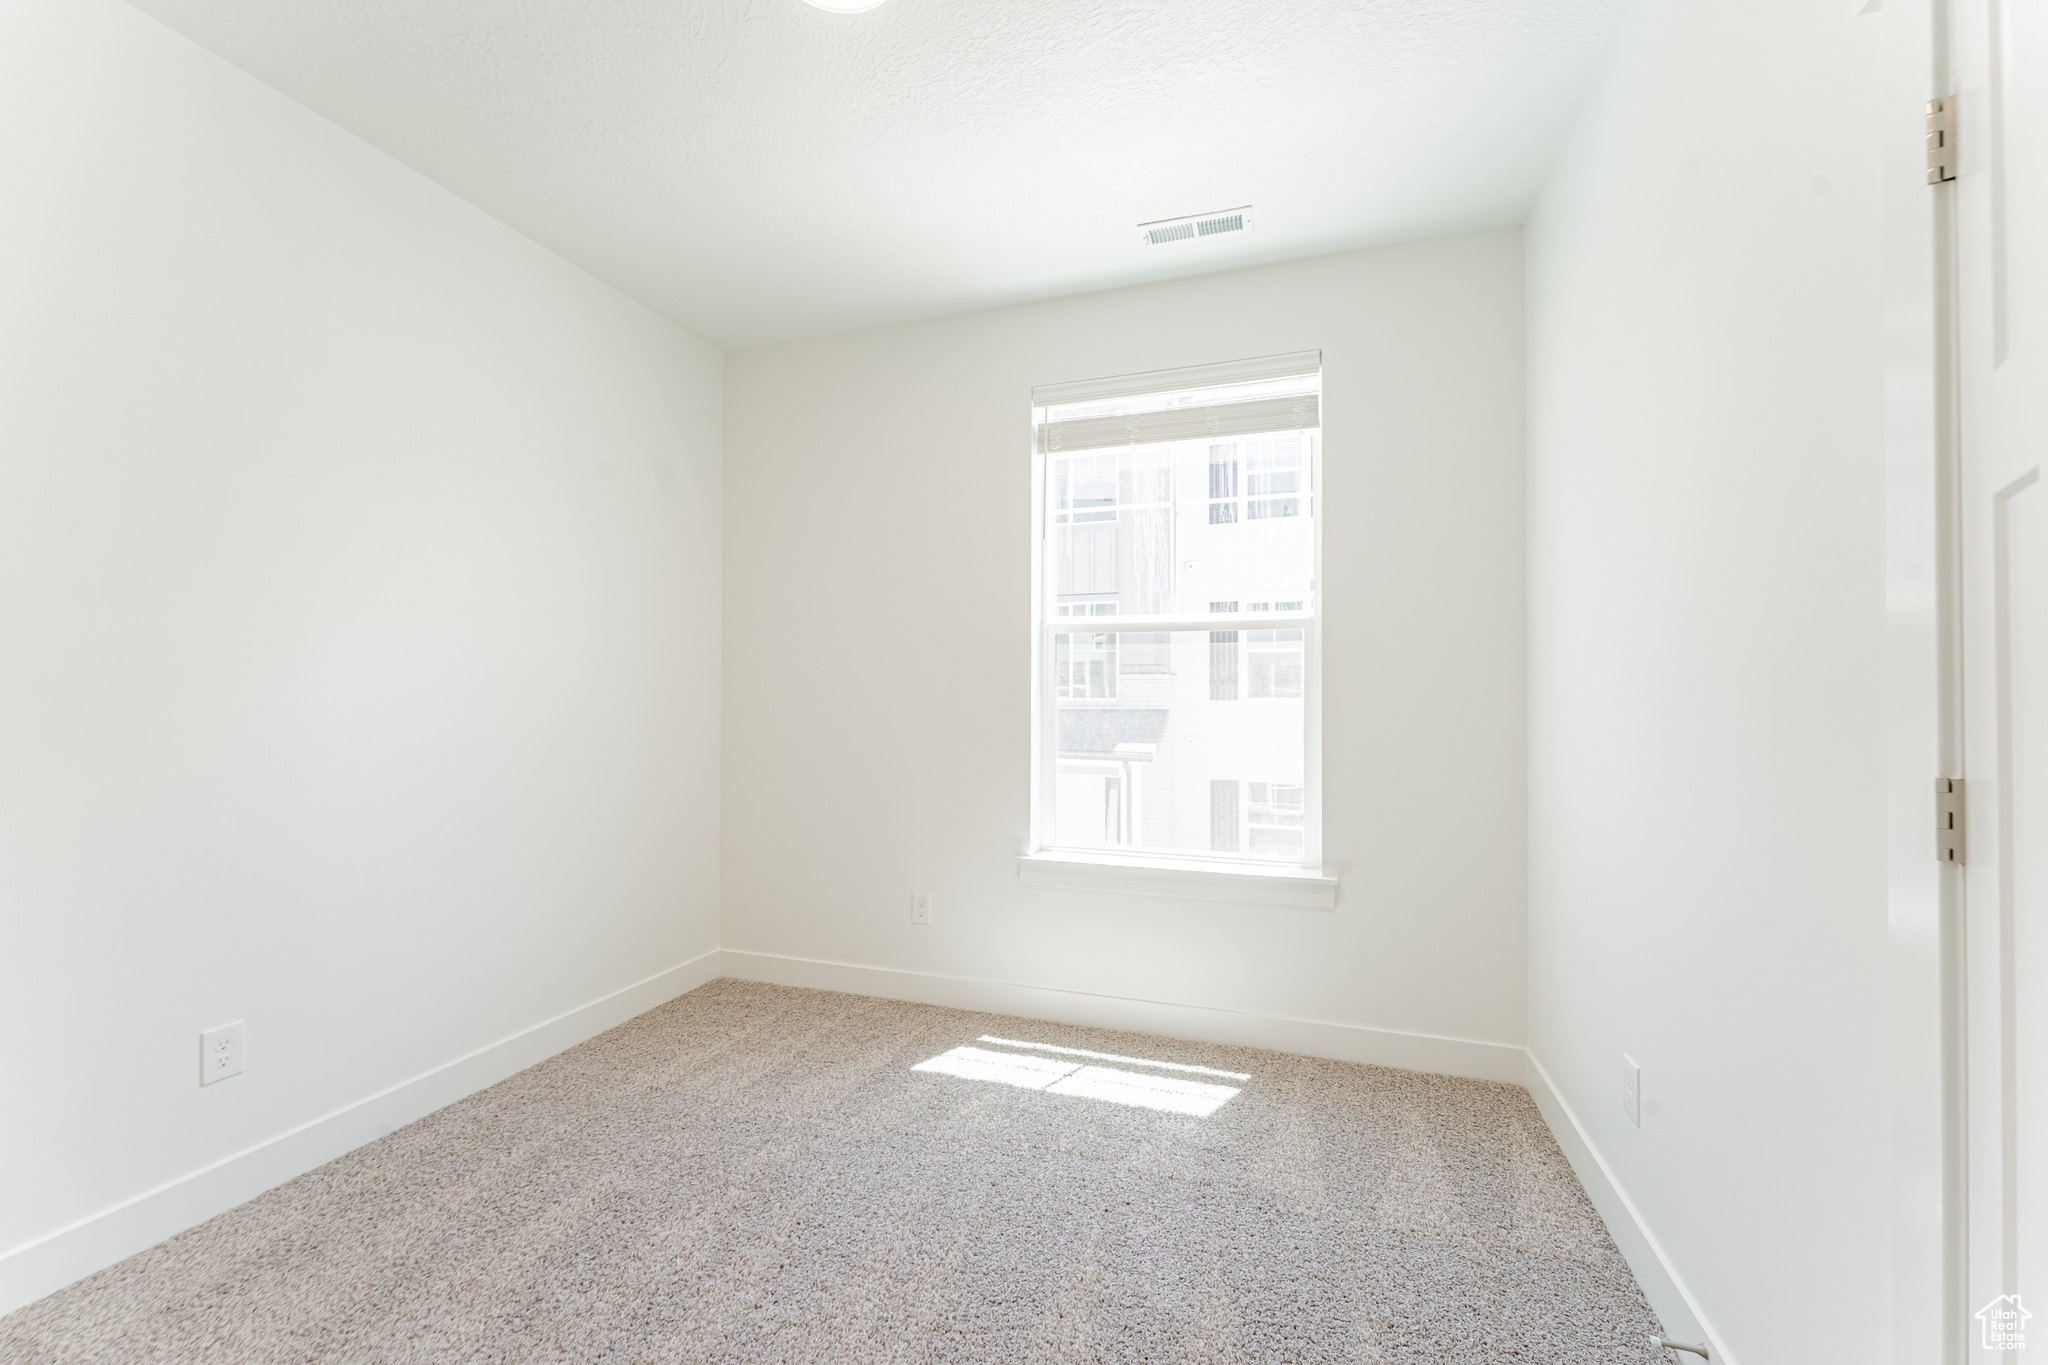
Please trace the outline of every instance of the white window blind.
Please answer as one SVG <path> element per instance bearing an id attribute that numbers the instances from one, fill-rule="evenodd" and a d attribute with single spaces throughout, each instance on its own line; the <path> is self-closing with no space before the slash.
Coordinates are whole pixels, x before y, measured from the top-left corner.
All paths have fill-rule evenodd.
<path id="1" fill-rule="evenodd" d="M 1309 352 L 1112 379 L 1042 386 L 1034 390 L 1033 402 L 1043 415 L 1036 426 L 1040 453 L 1073 452 L 1202 439 L 1221 441 L 1267 433 L 1305 430 L 1320 427 L 1320 352 Z"/>
<path id="2" fill-rule="evenodd" d="M 1050 453 L 1101 449 L 1127 445 L 1182 441 L 1195 438 L 1220 439 L 1319 427 L 1318 396 L 1310 394 L 1253 400 L 1173 411 L 1138 413 L 1068 419 L 1039 425 L 1043 451 Z"/>
<path id="3" fill-rule="evenodd" d="M 1113 377 L 1039 385 L 1031 391 L 1035 406 L 1054 406 L 1205 389 L 1224 390 L 1251 383 L 1319 376 L 1323 360 L 1319 349 Z"/>

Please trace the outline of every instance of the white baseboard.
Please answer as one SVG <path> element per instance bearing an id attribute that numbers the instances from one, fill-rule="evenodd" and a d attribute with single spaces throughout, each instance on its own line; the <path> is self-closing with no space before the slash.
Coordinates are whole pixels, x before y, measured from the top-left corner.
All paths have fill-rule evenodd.
<path id="1" fill-rule="evenodd" d="M 204 1221 L 290 1179 L 611 1028 L 720 975 L 720 952 L 713 949 L 438 1067 L 0 1255 L 0 1315 L 10 1312 Z"/>
<path id="2" fill-rule="evenodd" d="M 1709 1344 L 1714 1362 L 1736 1365 L 1661 1247 L 1597 1150 L 1572 1108 L 1561 1096 L 1532 1050 L 1527 1052 L 1527 1088 L 1658 1317 L 1668 1339 Z"/>
<path id="3" fill-rule="evenodd" d="M 1519 1045 L 1436 1036 L 1240 1010 L 1174 1003 L 966 977 L 883 968 L 729 949 L 723 951 L 723 974 L 749 980 L 829 990 L 1191 1040 L 1254 1047 L 1320 1057 L 1512 1083 L 1524 1084 L 1525 1052 Z"/>

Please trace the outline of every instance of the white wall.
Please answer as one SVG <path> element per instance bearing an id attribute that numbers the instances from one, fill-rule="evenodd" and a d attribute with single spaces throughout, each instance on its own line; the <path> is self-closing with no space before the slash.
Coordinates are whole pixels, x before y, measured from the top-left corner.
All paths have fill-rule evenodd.
<path id="1" fill-rule="evenodd" d="M 1529 225 L 1530 1046 L 1664 1258 L 1679 1291 L 1657 1303 L 1675 1337 L 1706 1327 L 1728 1361 L 1877 1360 L 1888 1353 L 1884 214 L 1878 137 L 1899 128 L 1875 103 L 1885 18 L 1850 3 L 1641 0 L 1621 25 L 1601 78 Z M 1622 1118 L 1617 1074 L 1625 1051 L 1643 1067 L 1643 1125 Z"/>
<path id="2" fill-rule="evenodd" d="M 113 0 L 8 0 L 0 17 L 0 1037 L 0 1311 L 148 1242 L 653 1000 L 645 986 L 407 1090 L 401 1083 L 716 948 L 721 357 L 717 352 L 190 43 Z M 202 1090 L 196 1082 L 199 1030 L 246 1019 L 248 1073 Z M 192 1183 L 183 1178 L 253 1147 L 260 1151 Z M 262 1145 L 311 1123 L 290 1150 Z"/>
<path id="3" fill-rule="evenodd" d="M 1519 1069 L 1524 1017 L 1521 240 L 1508 231 L 1240 271 L 730 355 L 727 368 L 724 941 L 728 971 L 1248 1040 L 1458 1070 Z M 1326 854 L 1344 884 L 1334 913 L 1020 888 L 1014 865 L 1028 831 L 1032 385 L 1321 347 L 1325 358 Z M 936 892 L 936 924 L 909 923 L 912 890 Z M 1432 1048 L 1402 1034 L 1477 1040 L 1507 1048 Z M 1138 1012 L 1105 996 L 1203 1007 L 1202 1011 Z M 999 996 L 959 977 L 1055 989 Z M 1261 1015 L 1328 1022 L 1338 1029 L 1277 1029 Z M 788 962 L 791 957 L 886 970 L 860 972 Z"/>

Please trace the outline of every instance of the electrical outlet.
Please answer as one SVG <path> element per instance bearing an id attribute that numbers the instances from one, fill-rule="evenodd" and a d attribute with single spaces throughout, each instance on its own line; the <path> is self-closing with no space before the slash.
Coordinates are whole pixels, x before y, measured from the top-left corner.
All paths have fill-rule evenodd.
<path id="1" fill-rule="evenodd" d="M 912 898 L 911 919 L 914 924 L 929 926 L 932 922 L 933 896 L 931 892 L 914 892 Z"/>
<path id="2" fill-rule="evenodd" d="M 1622 1111 L 1631 1124 L 1640 1127 L 1641 1119 L 1641 1074 L 1639 1065 L 1627 1054 L 1622 1054 L 1622 1076 L 1621 1101 Z"/>
<path id="3" fill-rule="evenodd" d="M 201 1038 L 202 1061 L 201 1082 L 203 1086 L 240 1074 L 243 1070 L 244 1040 L 244 1022 L 237 1021 L 202 1033 Z"/>

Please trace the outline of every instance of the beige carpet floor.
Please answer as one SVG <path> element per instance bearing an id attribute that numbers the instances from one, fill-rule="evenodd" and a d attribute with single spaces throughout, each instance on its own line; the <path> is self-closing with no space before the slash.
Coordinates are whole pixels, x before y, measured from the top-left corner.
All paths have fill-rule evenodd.
<path id="1" fill-rule="evenodd" d="M 1519 1087 L 721 979 L 1 1320 L 0 1361 L 29 1362 L 774 1362 L 1651 1362 L 1655 1319 L 1527 1095 Z"/>

